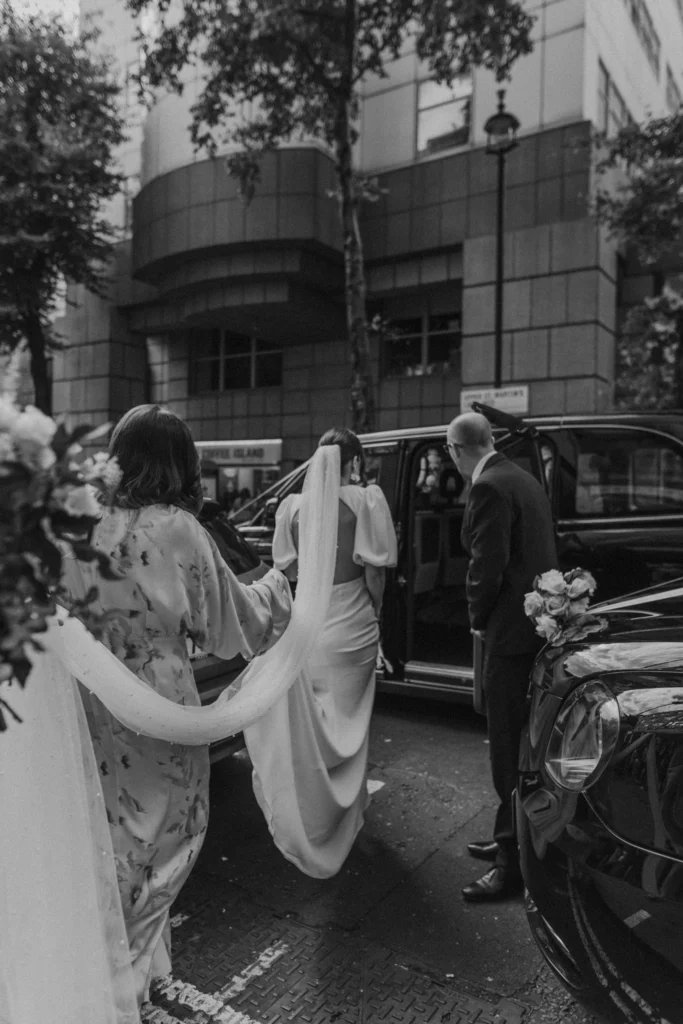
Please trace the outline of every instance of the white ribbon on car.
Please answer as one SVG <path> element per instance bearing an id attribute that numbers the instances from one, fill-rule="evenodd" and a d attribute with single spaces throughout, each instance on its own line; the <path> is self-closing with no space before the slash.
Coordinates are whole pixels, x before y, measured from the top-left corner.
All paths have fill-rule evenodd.
<path id="1" fill-rule="evenodd" d="M 589 613 L 608 613 L 621 610 L 639 605 L 656 603 L 678 597 L 683 598 L 683 587 L 679 587 L 649 596 L 642 594 L 622 599 L 618 599 L 612 602 L 604 602 L 589 608 Z"/>

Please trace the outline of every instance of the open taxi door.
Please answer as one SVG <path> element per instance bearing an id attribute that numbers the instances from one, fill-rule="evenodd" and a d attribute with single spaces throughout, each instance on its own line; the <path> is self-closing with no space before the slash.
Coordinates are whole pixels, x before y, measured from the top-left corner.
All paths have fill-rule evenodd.
<path id="1" fill-rule="evenodd" d="M 545 437 L 541 440 L 535 428 L 517 417 L 480 403 L 473 403 L 472 410 L 486 416 L 496 432 L 495 443 L 496 449 L 525 470 L 535 476 L 548 492 L 548 483 L 543 450 L 549 443 Z M 477 636 L 473 636 L 473 707 L 479 714 L 486 715 L 486 704 L 483 686 L 483 668 L 485 653 L 485 643 Z"/>

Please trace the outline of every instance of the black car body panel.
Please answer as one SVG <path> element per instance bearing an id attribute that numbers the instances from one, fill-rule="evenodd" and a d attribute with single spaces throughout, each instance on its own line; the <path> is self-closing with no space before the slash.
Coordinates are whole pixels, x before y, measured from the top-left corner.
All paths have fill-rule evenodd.
<path id="1" fill-rule="evenodd" d="M 516 796 L 518 836 L 528 897 L 527 910 L 532 931 L 545 958 L 575 997 L 611 1024 L 676 1022 L 682 1019 L 683 967 L 683 579 L 679 586 L 643 594 L 638 605 L 607 615 L 608 629 L 579 645 L 545 649 L 534 667 L 529 695 L 528 722 L 520 753 L 520 778 Z M 596 681 L 605 686 L 620 706 L 619 738 L 606 766 L 589 788 L 573 793 L 559 786 L 549 774 L 546 761 L 550 737 L 559 711 L 578 687 Z"/>
<path id="2" fill-rule="evenodd" d="M 683 576 L 683 417 L 679 413 L 512 418 L 488 409 L 499 449 L 543 482 L 552 502 L 561 568 L 566 570 L 580 566 L 595 574 L 600 600 Z M 471 702 L 476 692 L 482 655 L 470 635 L 464 587 L 468 559 L 460 543 L 460 529 L 467 489 L 443 448 L 447 424 L 371 434 L 361 437 L 368 464 L 368 478 L 380 484 L 392 510 L 399 543 L 399 565 L 388 574 L 382 626 L 383 648 L 393 670 L 378 681 L 384 690 Z M 242 509 L 233 521 L 263 559 L 270 562 L 275 510 L 281 498 L 301 488 L 306 467 L 302 465 Z"/>

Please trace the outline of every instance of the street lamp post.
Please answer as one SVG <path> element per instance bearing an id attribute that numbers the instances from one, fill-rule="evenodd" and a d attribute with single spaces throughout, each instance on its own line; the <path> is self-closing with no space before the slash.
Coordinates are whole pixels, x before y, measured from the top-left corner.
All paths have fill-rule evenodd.
<path id="1" fill-rule="evenodd" d="M 500 389 L 502 374 L 503 327 L 504 232 L 505 192 L 505 163 L 506 155 L 517 146 L 517 132 L 520 126 L 518 119 L 505 108 L 505 89 L 498 90 L 498 111 L 488 119 L 484 127 L 487 137 L 486 152 L 498 158 L 496 271 L 495 290 L 495 339 L 494 386 Z"/>

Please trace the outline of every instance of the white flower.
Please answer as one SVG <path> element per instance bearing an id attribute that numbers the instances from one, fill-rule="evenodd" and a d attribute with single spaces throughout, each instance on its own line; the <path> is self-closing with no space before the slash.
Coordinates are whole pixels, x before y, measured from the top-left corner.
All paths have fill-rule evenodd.
<path id="1" fill-rule="evenodd" d="M 565 593 L 567 589 L 567 585 L 563 575 L 559 570 L 552 569 L 539 576 L 535 584 L 538 589 L 546 593 L 556 595 Z"/>
<path id="2" fill-rule="evenodd" d="M 570 601 L 569 612 L 571 617 L 573 618 L 585 615 L 587 613 L 590 601 L 588 596 L 579 598 Z"/>
<path id="3" fill-rule="evenodd" d="M 56 456 L 50 445 L 57 428 L 55 422 L 34 406 L 27 406 L 18 416 L 11 428 L 11 435 L 16 447 L 19 460 L 31 467 L 39 469 L 49 469 L 56 460 Z"/>
<path id="4" fill-rule="evenodd" d="M 96 496 L 96 490 L 89 483 L 77 487 L 65 486 L 54 488 L 53 498 L 60 508 L 70 516 L 79 517 L 99 517 L 102 511 Z"/>
<path id="5" fill-rule="evenodd" d="M 13 404 L 9 398 L 0 395 L 0 431 L 5 432 L 10 431 L 16 422 L 20 414 L 19 409 Z"/>
<path id="6" fill-rule="evenodd" d="M 14 461 L 14 448 L 9 434 L 5 433 L 0 433 L 0 462 L 10 461 Z"/>
<path id="7" fill-rule="evenodd" d="M 551 643 L 561 635 L 562 630 L 554 618 L 550 615 L 543 614 L 538 617 L 536 621 L 536 633 L 544 638 Z"/>
<path id="8" fill-rule="evenodd" d="M 524 600 L 524 611 L 527 616 L 531 618 L 534 618 L 540 614 L 544 608 L 544 602 L 542 596 L 535 591 L 533 591 L 526 594 Z"/>
<path id="9" fill-rule="evenodd" d="M 106 488 L 111 491 L 116 489 L 121 481 L 122 473 L 116 458 L 110 458 L 106 452 L 98 452 L 92 457 L 86 460 L 82 467 L 84 478 L 88 481 L 101 481 Z"/>
<path id="10" fill-rule="evenodd" d="M 19 410 L 8 397 L 0 395 L 0 431 L 11 431 L 20 414 Z"/>
<path id="11" fill-rule="evenodd" d="M 587 595 L 592 595 L 595 591 L 597 585 L 595 579 L 590 573 L 582 571 L 580 576 L 577 575 L 568 585 L 568 595 L 572 600 L 583 597 Z"/>
<path id="12" fill-rule="evenodd" d="M 570 601 L 566 594 L 555 594 L 548 597 L 545 603 L 546 612 L 550 615 L 556 617 L 563 615 L 570 608 Z"/>

